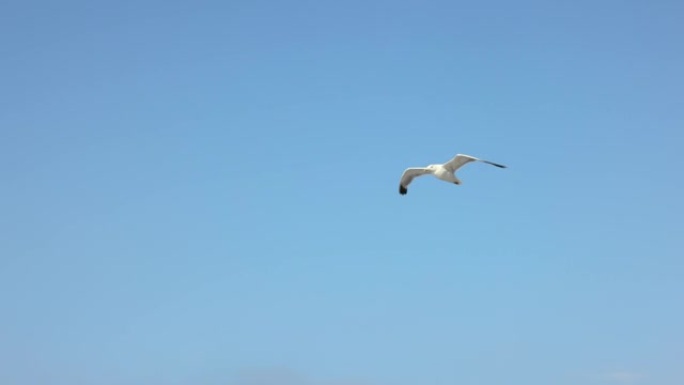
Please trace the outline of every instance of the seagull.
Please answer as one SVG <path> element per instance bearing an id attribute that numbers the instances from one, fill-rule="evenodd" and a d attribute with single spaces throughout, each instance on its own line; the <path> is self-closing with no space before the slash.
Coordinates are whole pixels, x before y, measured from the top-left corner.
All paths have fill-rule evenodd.
<path id="1" fill-rule="evenodd" d="M 485 163 L 501 168 L 506 168 L 506 166 L 486 160 L 463 154 L 457 154 L 454 158 L 443 164 L 432 164 L 422 168 L 409 168 L 404 171 L 401 178 L 399 188 L 399 193 L 402 195 L 406 195 L 408 191 L 408 186 L 414 178 L 428 174 L 430 174 L 444 181 L 453 183 L 460 186 L 462 183 L 455 175 L 455 171 L 469 162 L 479 161 Z"/>

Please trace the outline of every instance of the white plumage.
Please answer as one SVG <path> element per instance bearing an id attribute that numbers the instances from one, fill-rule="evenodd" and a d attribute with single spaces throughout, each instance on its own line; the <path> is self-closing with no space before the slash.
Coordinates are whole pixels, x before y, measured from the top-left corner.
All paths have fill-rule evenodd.
<path id="1" fill-rule="evenodd" d="M 455 176 L 455 171 L 469 162 L 478 161 L 492 165 L 501 168 L 506 168 L 506 166 L 486 160 L 463 154 L 458 154 L 448 162 L 441 164 L 432 164 L 422 168 L 409 168 L 404 171 L 400 180 L 399 193 L 403 195 L 407 194 L 409 184 L 417 177 L 430 174 L 438 178 L 438 179 L 460 185 L 461 181 Z"/>

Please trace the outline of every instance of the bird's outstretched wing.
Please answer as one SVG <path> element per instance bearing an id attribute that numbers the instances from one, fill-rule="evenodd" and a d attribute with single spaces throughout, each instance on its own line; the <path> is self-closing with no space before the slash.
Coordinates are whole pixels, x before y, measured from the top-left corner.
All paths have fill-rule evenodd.
<path id="1" fill-rule="evenodd" d="M 506 168 L 506 166 L 486 160 L 463 154 L 457 154 L 455 157 L 443 165 L 445 168 L 452 172 L 454 172 L 464 165 L 470 162 L 476 161 L 480 161 L 500 168 Z"/>
<path id="2" fill-rule="evenodd" d="M 431 173 L 432 170 L 425 168 L 408 168 L 403 173 L 400 181 L 399 192 L 401 195 L 405 195 L 407 192 L 407 188 L 414 178 L 427 174 Z"/>

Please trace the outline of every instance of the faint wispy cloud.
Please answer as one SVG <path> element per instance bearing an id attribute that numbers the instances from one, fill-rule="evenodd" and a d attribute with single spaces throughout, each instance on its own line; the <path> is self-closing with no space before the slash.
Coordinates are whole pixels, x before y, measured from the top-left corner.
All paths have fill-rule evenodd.
<path id="1" fill-rule="evenodd" d="M 371 385 L 367 383 L 354 380 L 343 380 L 345 379 L 332 380 L 314 379 L 303 375 L 297 372 L 287 368 L 261 368 L 259 369 L 243 370 L 239 372 L 233 385 Z"/>
<path id="2" fill-rule="evenodd" d="M 632 384 L 636 383 L 642 379 L 643 375 L 639 373 L 626 371 L 616 371 L 605 374 L 604 378 L 609 381 L 624 384 Z"/>
<path id="3" fill-rule="evenodd" d="M 260 369 L 243 370 L 238 373 L 235 385 L 273 385 L 277 384 L 286 385 L 313 385 L 309 379 L 287 368 L 266 368 Z"/>

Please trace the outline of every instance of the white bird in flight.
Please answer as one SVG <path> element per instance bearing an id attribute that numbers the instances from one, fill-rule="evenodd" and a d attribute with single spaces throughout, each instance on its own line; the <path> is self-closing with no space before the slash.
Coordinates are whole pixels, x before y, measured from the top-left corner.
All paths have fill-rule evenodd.
<path id="1" fill-rule="evenodd" d="M 463 154 L 457 154 L 454 158 L 447 162 L 442 164 L 432 164 L 422 168 L 409 168 L 404 171 L 400 180 L 399 193 L 403 195 L 407 194 L 409 184 L 413 181 L 414 178 L 428 174 L 431 174 L 441 180 L 459 185 L 462 183 L 455 175 L 455 171 L 469 162 L 478 161 L 492 165 L 501 168 L 506 168 L 506 166 L 486 160 Z"/>

